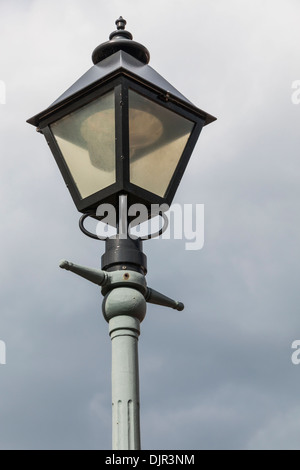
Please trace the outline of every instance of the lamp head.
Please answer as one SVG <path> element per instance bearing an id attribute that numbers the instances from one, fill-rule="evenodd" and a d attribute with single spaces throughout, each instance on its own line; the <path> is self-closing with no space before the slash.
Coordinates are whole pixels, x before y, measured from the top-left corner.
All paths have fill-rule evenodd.
<path id="1" fill-rule="evenodd" d="M 148 65 L 150 57 L 149 51 L 141 44 L 133 40 L 132 34 L 125 29 L 126 22 L 121 16 L 116 22 L 116 30 L 111 33 L 108 41 L 99 45 L 92 54 L 93 66 L 45 110 L 27 120 L 45 136 L 67 186 L 78 210 L 86 215 L 95 212 L 98 206 L 105 203 L 113 204 L 117 208 L 120 194 L 126 194 L 128 198 L 128 205 L 139 204 L 146 206 L 150 215 L 153 204 L 166 204 L 170 206 L 202 129 L 206 125 L 217 119 L 194 105 L 166 80 Z"/>

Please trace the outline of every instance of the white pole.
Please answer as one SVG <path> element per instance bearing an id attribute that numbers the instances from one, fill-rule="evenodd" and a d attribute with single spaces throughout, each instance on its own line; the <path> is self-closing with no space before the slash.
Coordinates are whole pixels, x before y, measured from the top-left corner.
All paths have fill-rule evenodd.
<path id="1" fill-rule="evenodd" d="M 139 387 L 138 346 L 138 338 L 140 331 L 140 322 L 136 318 L 124 315 L 120 315 L 109 320 L 109 330 L 112 343 L 112 446 L 113 450 L 140 450 L 140 410 Z"/>
<path id="2" fill-rule="evenodd" d="M 140 450 L 140 410 L 139 387 L 138 346 L 138 339 L 140 332 L 140 322 L 144 319 L 146 312 L 146 302 L 142 293 L 135 289 L 128 287 L 118 287 L 109 292 L 105 297 L 103 305 L 103 311 L 105 319 L 109 322 L 109 332 L 112 342 L 112 450 Z"/>
<path id="3" fill-rule="evenodd" d="M 140 412 L 139 389 L 138 341 L 140 330 L 140 324 L 146 316 L 146 302 L 169 307 L 181 311 L 185 307 L 182 303 L 171 299 L 153 289 L 147 287 L 145 276 L 138 272 L 125 269 L 111 272 L 88 268 L 63 260 L 60 264 L 61 268 L 69 270 L 102 287 L 103 300 L 102 311 L 105 319 L 109 324 L 109 332 L 112 343 L 112 406 L 113 450 L 140 450 Z M 128 250 L 129 257 L 132 250 Z M 115 252 L 112 257 L 114 260 Z"/>

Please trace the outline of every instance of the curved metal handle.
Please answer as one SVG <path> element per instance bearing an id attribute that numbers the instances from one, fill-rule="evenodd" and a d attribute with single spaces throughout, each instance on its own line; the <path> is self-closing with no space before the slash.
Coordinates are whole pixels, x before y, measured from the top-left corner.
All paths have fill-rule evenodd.
<path id="1" fill-rule="evenodd" d="M 88 217 L 92 216 L 96 216 L 96 214 L 88 213 L 83 215 L 82 215 L 79 220 L 79 225 L 80 229 L 83 233 L 89 237 L 97 240 L 101 240 L 103 241 L 107 240 L 108 237 L 103 237 L 88 231 L 84 226 L 84 220 Z"/>
<path id="2" fill-rule="evenodd" d="M 161 235 L 165 232 L 168 227 L 169 223 L 169 219 L 168 218 L 164 212 L 160 212 L 158 215 L 162 217 L 164 221 L 164 223 L 162 227 L 159 231 L 153 233 L 139 238 L 142 240 L 146 240 L 150 239 L 155 238 Z"/>

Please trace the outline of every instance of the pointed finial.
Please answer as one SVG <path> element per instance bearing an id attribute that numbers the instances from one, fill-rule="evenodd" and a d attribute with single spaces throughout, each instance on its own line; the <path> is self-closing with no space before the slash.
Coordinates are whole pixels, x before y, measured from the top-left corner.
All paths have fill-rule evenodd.
<path id="1" fill-rule="evenodd" d="M 148 64 L 150 57 L 149 52 L 146 47 L 139 43 L 133 41 L 133 37 L 131 33 L 125 29 L 127 22 L 121 15 L 115 22 L 117 29 L 111 33 L 109 37 L 109 41 L 101 44 L 95 49 L 92 55 L 93 64 L 97 64 L 111 55 L 121 50 L 131 55 L 144 64 Z"/>
<path id="2" fill-rule="evenodd" d="M 110 41 L 111 40 L 114 38 L 122 38 L 132 40 L 133 38 L 132 34 L 128 31 L 125 30 L 125 27 L 127 23 L 125 19 L 121 16 L 115 21 L 116 27 L 117 25 L 117 30 L 111 33 L 109 37 Z"/>
<path id="3" fill-rule="evenodd" d="M 122 16 L 120 16 L 115 22 L 116 25 L 118 30 L 124 30 L 127 23 L 125 19 L 124 20 Z"/>

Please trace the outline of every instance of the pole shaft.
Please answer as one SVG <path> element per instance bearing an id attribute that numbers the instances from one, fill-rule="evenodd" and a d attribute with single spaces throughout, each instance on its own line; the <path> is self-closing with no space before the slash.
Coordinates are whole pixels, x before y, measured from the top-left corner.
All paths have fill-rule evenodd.
<path id="1" fill-rule="evenodd" d="M 109 330 L 112 343 L 112 446 L 113 450 L 140 450 L 140 410 L 139 387 L 138 346 L 138 339 L 140 331 L 140 323 L 138 319 L 127 315 L 119 315 L 109 320 Z"/>
<path id="2" fill-rule="evenodd" d="M 121 238 L 126 239 L 128 236 L 128 218 L 127 199 L 127 195 L 120 195 L 119 198 L 119 213 L 118 230 L 117 232 L 120 237 Z"/>

